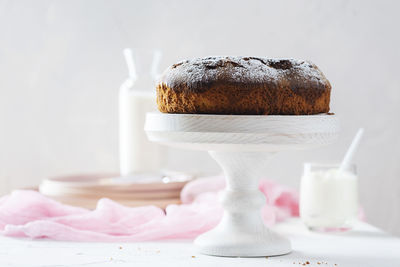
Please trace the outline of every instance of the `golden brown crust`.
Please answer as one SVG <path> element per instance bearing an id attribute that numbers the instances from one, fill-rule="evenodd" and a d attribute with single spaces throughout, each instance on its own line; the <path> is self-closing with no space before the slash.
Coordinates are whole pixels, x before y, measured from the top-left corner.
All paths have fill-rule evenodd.
<path id="1" fill-rule="evenodd" d="M 279 60 L 274 59 L 247 57 L 211 57 L 207 58 L 184 61 L 174 65 L 166 70 L 157 86 L 157 102 L 159 110 L 166 113 L 228 114 L 249 115 L 303 115 L 323 113 L 329 112 L 330 93 L 331 89 L 330 83 L 315 65 L 307 61 L 283 59 Z"/>

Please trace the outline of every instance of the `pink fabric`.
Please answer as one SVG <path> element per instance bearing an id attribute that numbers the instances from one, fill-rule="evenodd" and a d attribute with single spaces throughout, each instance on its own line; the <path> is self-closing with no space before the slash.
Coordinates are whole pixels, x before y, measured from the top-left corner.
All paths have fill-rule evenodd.
<path id="1" fill-rule="evenodd" d="M 0 233 L 7 236 L 38 238 L 48 238 L 56 240 L 85 241 L 141 241 L 167 239 L 176 239 L 193 238 L 217 225 L 222 215 L 222 209 L 218 203 L 218 192 L 223 189 L 225 185 L 222 177 L 210 177 L 196 180 L 187 184 L 181 192 L 182 205 L 169 205 L 164 213 L 162 209 L 152 206 L 148 206 L 132 208 L 121 205 L 109 199 L 100 199 L 95 210 L 90 210 L 64 205 L 48 198 L 35 191 L 23 190 L 17 190 L 6 196 L 0 198 Z M 261 180 L 260 189 L 267 197 L 267 202 L 262 211 L 262 217 L 267 225 L 271 225 L 276 222 L 292 216 L 298 216 L 298 196 L 296 191 L 267 180 Z"/>

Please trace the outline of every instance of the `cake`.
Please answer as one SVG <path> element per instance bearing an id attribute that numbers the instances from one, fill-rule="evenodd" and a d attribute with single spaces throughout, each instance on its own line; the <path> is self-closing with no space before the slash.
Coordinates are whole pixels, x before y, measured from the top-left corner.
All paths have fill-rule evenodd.
<path id="1" fill-rule="evenodd" d="M 256 57 L 235 57 L 226 56 L 222 57 L 208 57 L 182 61 L 171 66 L 163 73 L 157 84 L 157 104 L 160 111 L 166 113 L 214 114 L 257 115 L 309 115 L 329 112 L 331 85 L 317 66 L 309 61 L 290 59 L 275 59 Z"/>

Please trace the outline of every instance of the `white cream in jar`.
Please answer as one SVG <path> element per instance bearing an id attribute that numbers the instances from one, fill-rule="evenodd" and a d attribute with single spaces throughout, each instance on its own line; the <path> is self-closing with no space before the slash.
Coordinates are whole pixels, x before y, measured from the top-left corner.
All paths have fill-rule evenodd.
<path id="1" fill-rule="evenodd" d="M 311 229 L 323 228 L 340 229 L 351 228 L 353 221 L 357 218 L 358 210 L 358 180 L 354 170 L 340 171 L 336 168 L 309 167 L 305 167 L 305 171 L 301 181 L 300 192 L 300 215 L 304 223 Z"/>

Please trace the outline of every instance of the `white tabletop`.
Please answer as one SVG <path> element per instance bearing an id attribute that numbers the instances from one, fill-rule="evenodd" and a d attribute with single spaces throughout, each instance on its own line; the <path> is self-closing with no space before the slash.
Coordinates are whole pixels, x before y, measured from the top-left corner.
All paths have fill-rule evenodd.
<path id="1" fill-rule="evenodd" d="M 0 237 L 0 266 L 88 266 L 171 266 L 175 267 L 186 266 L 205 266 L 209 267 L 216 266 L 220 267 L 227 266 L 231 267 L 238 266 L 304 266 L 324 266 L 343 267 L 347 266 L 356 267 L 382 266 L 387 267 L 400 267 L 400 239 L 391 236 L 374 227 L 364 223 L 359 222 L 352 232 L 337 234 L 323 234 L 308 232 L 298 219 L 293 219 L 274 226 L 275 230 L 288 236 L 291 240 L 294 251 L 286 256 L 251 258 L 229 258 L 200 255 L 196 253 L 190 241 L 173 241 L 130 243 L 93 243 L 61 242 L 45 240 L 34 240 Z"/>

